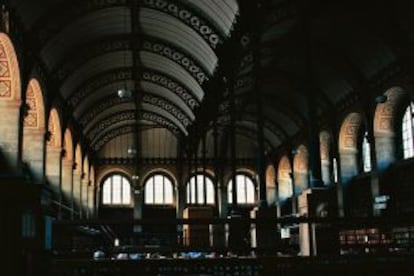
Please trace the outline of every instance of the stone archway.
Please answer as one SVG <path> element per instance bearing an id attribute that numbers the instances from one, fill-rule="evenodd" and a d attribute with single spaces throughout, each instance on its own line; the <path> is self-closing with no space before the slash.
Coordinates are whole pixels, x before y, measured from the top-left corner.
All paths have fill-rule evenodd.
<path id="1" fill-rule="evenodd" d="M 81 205 L 83 210 L 84 216 L 88 217 L 89 215 L 88 205 L 89 195 L 88 196 L 89 190 L 89 161 L 88 156 L 85 156 L 83 162 L 82 168 L 81 183 Z"/>
<path id="2" fill-rule="evenodd" d="M 90 215 L 90 216 L 94 216 L 95 214 L 95 206 L 97 206 L 97 200 L 98 200 L 96 184 L 95 179 L 95 170 L 93 166 L 91 164 L 89 172 L 88 176 L 89 174 L 88 201 L 88 207 Z"/>
<path id="3" fill-rule="evenodd" d="M 374 119 L 374 131 L 376 154 L 377 164 L 377 168 L 379 172 L 386 170 L 397 158 L 397 151 L 396 147 L 397 143 L 396 138 L 401 126 L 400 125 L 402 115 L 405 106 L 409 104 L 409 94 L 400 87 L 394 87 L 387 90 L 384 94 L 387 99 L 384 103 L 377 104 Z"/>
<path id="4" fill-rule="evenodd" d="M 45 149 L 44 135 L 46 126 L 45 121 L 45 111 L 42 91 L 38 81 L 35 79 L 30 79 L 26 92 L 26 104 L 27 110 L 24 118 L 23 127 L 22 160 L 27 164 L 35 182 L 42 183 L 44 179 L 43 175 L 44 173 L 44 147 Z"/>
<path id="5" fill-rule="evenodd" d="M 4 33 L 0 33 L 0 132 L 2 134 L 0 138 L 0 153 L 4 158 L 8 165 L 8 169 L 16 169 L 18 162 L 19 136 L 19 126 L 21 97 L 21 88 L 20 71 L 18 63 L 17 56 L 12 43 L 8 35 Z"/>
<path id="6" fill-rule="evenodd" d="M 329 186 L 332 182 L 332 178 L 333 178 L 331 171 L 332 166 L 331 161 L 331 152 L 332 138 L 329 132 L 327 131 L 322 131 L 319 135 L 320 146 L 321 168 L 321 175 L 325 186 Z"/>
<path id="7" fill-rule="evenodd" d="M 288 157 L 287 156 L 283 156 L 279 161 L 277 177 L 278 185 L 278 196 L 279 202 L 283 202 L 287 199 L 291 197 L 293 193 L 292 190 L 292 180 L 291 175 L 292 171 L 290 162 Z"/>
<path id="8" fill-rule="evenodd" d="M 276 182 L 276 174 L 275 169 L 273 165 L 268 165 L 266 169 L 266 183 L 267 201 L 269 206 L 275 205 L 277 203 Z"/>
<path id="9" fill-rule="evenodd" d="M 64 134 L 63 144 L 62 165 L 62 190 L 64 201 L 69 207 L 73 207 L 73 161 L 74 155 L 72 134 L 71 129 L 67 128 Z"/>
<path id="10" fill-rule="evenodd" d="M 79 211 L 79 215 L 82 216 L 82 204 L 81 200 L 82 196 L 82 191 L 81 187 L 82 183 L 82 152 L 80 144 L 78 143 L 75 150 L 75 162 L 73 168 L 73 198 L 75 205 L 76 209 Z"/>
<path id="11" fill-rule="evenodd" d="M 60 194 L 60 185 L 61 181 L 60 177 L 61 155 L 61 151 L 62 139 L 60 117 L 58 112 L 54 107 L 50 112 L 49 116 L 48 125 L 48 130 L 46 134 L 46 162 L 45 167 L 46 177 L 53 190 L 56 194 Z"/>
<path id="12" fill-rule="evenodd" d="M 298 195 L 304 190 L 308 188 L 309 183 L 308 160 L 309 156 L 307 148 L 303 145 L 300 145 L 296 150 L 295 155 L 293 161 L 294 181 L 295 187 L 295 194 Z"/>
<path id="13" fill-rule="evenodd" d="M 359 172 L 358 152 L 359 152 L 358 146 L 359 136 L 361 132 L 362 122 L 362 116 L 358 113 L 354 112 L 347 115 L 342 124 L 339 135 L 339 146 L 341 173 L 341 179 L 343 184 L 346 185 L 348 184 L 352 177 L 356 176 Z"/>

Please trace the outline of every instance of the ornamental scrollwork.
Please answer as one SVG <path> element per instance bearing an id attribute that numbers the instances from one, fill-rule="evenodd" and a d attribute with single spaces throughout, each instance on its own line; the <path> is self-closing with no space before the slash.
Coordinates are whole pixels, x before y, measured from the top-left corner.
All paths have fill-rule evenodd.
<path id="1" fill-rule="evenodd" d="M 97 151 L 102 148 L 105 144 L 111 140 L 116 137 L 124 134 L 133 132 L 134 131 L 134 127 L 132 126 L 125 126 L 106 133 L 104 136 L 100 137 L 93 142 L 92 143 L 92 148 L 96 151 Z"/>
<path id="2" fill-rule="evenodd" d="M 173 104 L 159 97 L 156 97 L 150 94 L 144 94 L 142 101 L 149 104 L 161 107 L 162 108 L 173 115 L 175 117 L 186 127 L 190 124 L 190 118 L 185 114 L 179 108 Z"/>
<path id="3" fill-rule="evenodd" d="M 135 120 L 135 113 L 131 111 L 127 112 L 125 112 L 116 114 L 106 118 L 101 121 L 91 130 L 87 133 L 87 137 L 91 140 L 95 137 L 96 137 L 99 132 L 104 131 L 104 130 L 112 125 L 122 121 Z"/>
<path id="4" fill-rule="evenodd" d="M 141 76 L 142 80 L 152 82 L 161 86 L 171 91 L 178 96 L 192 109 L 194 109 L 199 106 L 199 103 L 194 97 L 188 90 L 188 89 L 183 86 L 177 82 L 166 76 L 155 72 L 143 72 Z"/>
<path id="5" fill-rule="evenodd" d="M 127 99 L 124 99 L 117 97 L 113 97 L 111 98 L 107 98 L 101 101 L 101 102 L 94 106 L 92 110 L 88 110 L 79 117 L 80 118 L 79 122 L 81 126 L 85 126 L 95 117 L 100 113 L 105 110 L 118 104 L 126 103 L 127 102 L 131 100 Z"/>
<path id="6" fill-rule="evenodd" d="M 144 6 L 153 9 L 166 13 L 180 20 L 197 32 L 210 46 L 212 49 L 216 49 L 217 45 L 223 42 L 220 36 L 216 30 L 209 26 L 205 20 L 188 9 L 176 3 L 172 3 L 165 0 L 144 0 L 143 2 Z"/>
<path id="7" fill-rule="evenodd" d="M 84 85 L 76 92 L 70 96 L 67 102 L 71 107 L 75 107 L 77 105 L 83 100 L 90 95 L 95 91 L 99 90 L 99 88 L 103 87 L 110 84 L 114 82 L 121 81 L 132 78 L 132 74 L 131 70 L 125 69 L 114 71 L 101 75 L 97 77 L 93 80 Z"/>
<path id="8" fill-rule="evenodd" d="M 210 78 L 207 75 L 199 65 L 197 65 L 195 61 L 187 56 L 183 53 L 177 50 L 172 47 L 156 42 L 145 41 L 143 44 L 143 49 L 160 55 L 166 57 L 175 62 L 179 64 L 186 69 L 186 71 L 190 73 L 198 82 L 201 85 Z"/>
<path id="9" fill-rule="evenodd" d="M 165 127 L 173 133 L 173 134 L 178 135 L 180 131 L 179 130 L 176 125 L 165 119 L 165 118 L 154 113 L 148 112 L 140 112 L 141 116 L 140 116 L 142 119 L 154 122 Z"/>

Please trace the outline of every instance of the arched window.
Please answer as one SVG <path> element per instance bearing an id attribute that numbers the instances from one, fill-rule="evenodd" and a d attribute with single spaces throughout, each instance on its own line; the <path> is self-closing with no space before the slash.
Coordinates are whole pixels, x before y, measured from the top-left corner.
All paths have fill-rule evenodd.
<path id="1" fill-rule="evenodd" d="M 187 184 L 187 204 L 214 204 L 215 200 L 214 199 L 214 186 L 211 178 L 206 176 L 202 174 L 198 174 L 198 175 L 191 177 L 190 181 Z"/>
<path id="2" fill-rule="evenodd" d="M 332 162 L 333 164 L 333 169 L 332 167 L 333 173 L 333 179 L 334 183 L 338 183 L 339 178 L 338 167 L 337 159 L 334 157 Z"/>
<path id="3" fill-rule="evenodd" d="M 362 158 L 363 168 L 363 172 L 370 172 L 372 168 L 371 159 L 371 151 L 370 144 L 368 138 L 368 132 L 365 132 L 364 135 L 362 143 Z"/>
<path id="4" fill-rule="evenodd" d="M 173 204 L 173 185 L 171 179 L 166 176 L 161 174 L 157 174 L 149 178 L 145 183 L 145 204 L 156 205 Z"/>
<path id="5" fill-rule="evenodd" d="M 108 177 L 103 184 L 102 201 L 104 205 L 126 205 L 130 204 L 131 200 L 131 184 L 127 178 L 119 174 L 115 174 Z"/>
<path id="6" fill-rule="evenodd" d="M 238 174 L 237 176 L 236 174 L 236 188 L 237 204 L 254 204 L 255 202 L 255 186 L 251 178 L 246 175 L 242 174 Z M 230 180 L 228 186 L 228 203 L 232 204 L 232 180 Z"/>
<path id="7" fill-rule="evenodd" d="M 403 156 L 405 159 L 410 158 L 414 156 L 414 146 L 413 132 L 414 124 L 413 119 L 414 105 L 412 102 L 406 109 L 402 122 L 402 132 L 403 152 Z"/>

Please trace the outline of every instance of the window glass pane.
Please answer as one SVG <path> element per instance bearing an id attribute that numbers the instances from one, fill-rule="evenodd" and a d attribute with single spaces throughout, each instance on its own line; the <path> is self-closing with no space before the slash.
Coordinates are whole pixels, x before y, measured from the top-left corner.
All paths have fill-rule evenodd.
<path id="1" fill-rule="evenodd" d="M 236 175 L 236 181 L 237 203 L 240 204 L 254 204 L 255 202 L 255 189 L 254 184 L 251 179 L 247 176 L 243 175 Z M 232 180 L 230 180 L 228 186 L 228 203 L 232 204 Z M 211 196 L 209 196 L 210 200 L 214 203 L 214 187 L 212 183 L 211 184 L 211 188 L 208 189 L 211 191 Z"/>
<path id="2" fill-rule="evenodd" d="M 146 182 L 145 187 L 145 203 L 148 204 L 153 204 L 154 202 L 154 195 L 153 191 L 154 187 L 153 185 L 154 180 L 155 179 L 151 178 Z"/>
<path id="3" fill-rule="evenodd" d="M 159 175 L 155 176 L 154 177 L 154 190 L 155 188 L 154 195 L 154 204 L 163 204 L 164 199 L 163 197 L 164 193 L 163 186 L 163 176 Z"/>
<path id="4" fill-rule="evenodd" d="M 187 183 L 186 188 L 186 198 L 187 196 L 186 202 L 189 203 L 190 203 L 190 183 Z"/>
<path id="5" fill-rule="evenodd" d="M 337 159 L 335 158 L 333 158 L 333 173 L 334 183 L 337 183 L 338 181 L 338 168 Z"/>
<path id="6" fill-rule="evenodd" d="M 202 204 L 204 203 L 204 188 L 203 181 L 202 177 L 197 177 L 197 203 Z"/>
<path id="7" fill-rule="evenodd" d="M 117 176 L 113 176 L 112 181 L 112 204 L 120 204 L 121 202 L 121 178 L 118 174 Z"/>
<path id="8" fill-rule="evenodd" d="M 403 150 L 403 154 L 404 158 L 410 158 L 414 156 L 414 149 L 413 128 L 414 126 L 413 121 L 414 119 L 412 114 L 413 112 L 413 103 L 409 106 L 408 106 L 405 112 L 402 122 L 402 134 Z"/>
<path id="9" fill-rule="evenodd" d="M 103 185 L 102 196 L 102 200 L 103 204 L 130 204 L 131 197 L 130 192 L 131 194 L 131 185 L 128 179 L 121 175 L 112 175 L 106 179 Z"/>
<path id="10" fill-rule="evenodd" d="M 170 180 L 166 177 L 164 177 L 164 189 L 165 193 L 164 196 L 165 200 L 164 204 L 173 204 L 173 186 Z"/>
<path id="11" fill-rule="evenodd" d="M 128 180 L 124 177 L 122 179 L 122 204 L 130 204 L 131 188 Z"/>
<path id="12" fill-rule="evenodd" d="M 247 177 L 245 177 L 246 183 L 246 195 L 247 193 L 246 203 L 253 204 L 255 203 L 255 188 L 253 183 L 251 179 Z"/>
<path id="13" fill-rule="evenodd" d="M 196 203 L 195 196 L 196 192 L 195 191 L 195 178 L 192 178 L 190 183 L 191 185 L 191 191 L 190 189 L 191 197 L 191 202 L 189 203 Z"/>
<path id="14" fill-rule="evenodd" d="M 228 203 L 230 203 L 231 205 L 232 201 L 232 185 L 233 187 L 232 182 L 232 180 L 230 180 L 228 186 Z"/>
<path id="15" fill-rule="evenodd" d="M 364 172 L 368 172 L 371 171 L 371 155 L 370 144 L 369 144 L 367 136 L 368 134 L 369 133 L 365 132 L 362 145 L 362 150 L 363 166 L 363 170 Z"/>
<path id="16" fill-rule="evenodd" d="M 207 204 L 214 204 L 214 186 L 210 178 L 206 178 L 206 198 Z"/>
<path id="17" fill-rule="evenodd" d="M 103 187 L 103 204 L 111 204 L 111 178 L 109 178 L 104 182 Z"/>
<path id="18" fill-rule="evenodd" d="M 238 204 L 242 204 L 246 203 L 246 194 L 244 178 L 241 176 L 237 176 L 236 179 L 236 188 L 237 188 L 236 192 L 237 202 Z"/>

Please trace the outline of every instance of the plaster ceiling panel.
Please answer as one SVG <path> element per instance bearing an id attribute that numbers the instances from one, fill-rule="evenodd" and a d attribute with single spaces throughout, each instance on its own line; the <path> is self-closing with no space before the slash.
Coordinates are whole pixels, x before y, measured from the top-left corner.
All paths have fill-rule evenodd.
<path id="1" fill-rule="evenodd" d="M 143 33 L 149 35 L 168 41 L 173 44 L 189 53 L 192 53 L 192 57 L 196 59 L 212 75 L 218 63 L 218 59 L 214 51 L 200 35 L 188 26 L 174 17 L 158 11 L 146 8 L 142 8 L 140 11 L 140 22 Z"/>
<path id="2" fill-rule="evenodd" d="M 140 60 L 143 66 L 147 68 L 151 68 L 155 70 L 159 71 L 175 78 L 188 87 L 190 91 L 192 91 L 198 100 L 201 101 L 204 96 L 204 92 L 198 82 L 182 67 L 178 64 L 162 56 L 148 52 L 140 51 Z"/>
<path id="3" fill-rule="evenodd" d="M 116 129 L 125 126 L 129 126 L 137 124 L 135 120 L 123 120 L 125 121 L 120 121 L 109 126 L 102 131 L 97 133 L 97 135 L 91 140 L 91 144 L 93 145 L 97 143 L 105 134 L 110 132 Z"/>
<path id="4" fill-rule="evenodd" d="M 151 105 L 146 103 L 142 103 L 141 106 L 142 110 L 149 111 L 153 113 L 159 114 L 161 116 L 167 119 L 180 129 L 185 135 L 188 135 L 188 133 L 186 129 L 182 123 L 170 113 L 163 109 L 157 106 Z"/>
<path id="5" fill-rule="evenodd" d="M 100 88 L 97 90 L 92 92 L 77 105 L 74 108 L 74 118 L 78 118 L 87 111 L 88 111 L 98 102 L 106 98 L 113 96 L 118 96 L 117 93 L 118 89 L 126 87 L 131 88 L 135 85 L 130 79 L 126 81 L 118 82 L 114 82 L 110 84 Z"/>
<path id="6" fill-rule="evenodd" d="M 83 127 L 83 133 L 88 133 L 91 129 L 94 126 L 100 121 L 111 116 L 111 115 L 119 113 L 123 111 L 125 111 L 134 110 L 136 107 L 135 103 L 129 102 L 125 102 L 127 103 L 118 104 L 111 107 L 98 114 Z"/>
<path id="7" fill-rule="evenodd" d="M 190 117 L 191 121 L 195 119 L 194 113 L 193 112 L 183 100 L 175 94 L 173 93 L 169 90 L 163 87 L 150 82 L 142 81 L 140 83 L 141 90 L 145 91 L 145 93 L 150 93 L 166 99 L 170 101 L 176 105 L 182 110 L 183 110 L 185 114 Z"/>
<path id="8" fill-rule="evenodd" d="M 190 0 L 180 0 L 183 2 L 201 12 L 207 15 L 210 21 L 219 28 L 220 32 L 224 34 L 227 38 L 229 36 L 234 22 L 239 10 L 237 1 L 233 0 L 223 0 L 219 1 L 215 0 L 200 0 L 196 1 Z"/>

